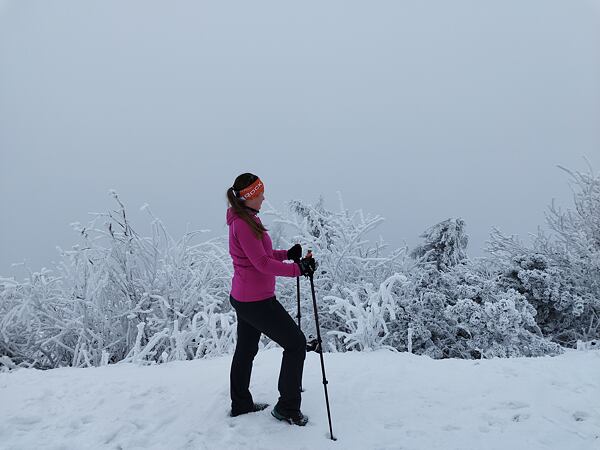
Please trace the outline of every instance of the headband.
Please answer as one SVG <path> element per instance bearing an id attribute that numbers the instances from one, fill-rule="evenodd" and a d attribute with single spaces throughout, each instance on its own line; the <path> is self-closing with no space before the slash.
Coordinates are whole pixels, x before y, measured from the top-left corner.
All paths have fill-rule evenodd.
<path id="1" fill-rule="evenodd" d="M 247 187 L 239 191 L 238 196 L 241 200 L 248 200 L 257 197 L 259 194 L 264 192 L 264 185 L 260 179 L 261 178 L 256 178 L 258 179 Z M 235 194 L 235 188 L 234 191 Z"/>

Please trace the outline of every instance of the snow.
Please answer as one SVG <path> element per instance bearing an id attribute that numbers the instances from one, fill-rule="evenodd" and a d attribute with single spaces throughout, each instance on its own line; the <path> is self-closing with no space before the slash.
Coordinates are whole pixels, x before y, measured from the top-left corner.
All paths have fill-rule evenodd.
<path id="1" fill-rule="evenodd" d="M 45 371 L 25 369 L 0 374 L 0 449 L 283 449 L 556 449 L 583 450 L 600 449 L 600 352 L 568 350 L 565 354 L 553 357 L 476 360 L 435 360 L 422 356 L 379 350 L 370 352 L 326 353 L 325 359 L 335 442 L 328 439 L 328 428 L 319 357 L 314 352 L 307 355 L 304 376 L 303 412 L 311 418 L 304 429 L 279 422 L 270 416 L 270 410 L 233 418 L 229 417 L 228 375 L 231 356 L 144 366 L 128 363 L 88 368 L 62 368 Z M 281 348 L 260 351 L 255 361 L 251 388 L 256 401 L 276 402 Z"/>

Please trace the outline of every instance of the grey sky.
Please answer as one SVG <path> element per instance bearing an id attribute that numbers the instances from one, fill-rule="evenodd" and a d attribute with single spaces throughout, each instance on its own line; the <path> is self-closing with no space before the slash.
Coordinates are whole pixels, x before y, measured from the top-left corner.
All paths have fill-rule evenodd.
<path id="1" fill-rule="evenodd" d="M 225 191 L 239 172 L 252 171 L 265 180 L 267 197 L 276 207 L 293 198 L 314 202 L 321 193 L 330 207 L 337 206 L 336 190 L 342 191 L 347 209 L 360 208 L 388 219 L 378 231 L 391 245 L 415 244 L 424 228 L 449 217 L 464 217 L 471 238 L 470 255 L 479 256 L 492 226 L 525 237 L 543 223 L 545 206 L 554 198 L 568 206 L 571 196 L 566 178 L 556 165 L 585 170 L 584 156 L 600 171 L 600 9 L 596 0 L 470 1 L 222 1 L 0 1 L 0 275 L 23 274 L 10 268 L 10 263 L 26 260 L 34 270 L 51 264 L 57 244 L 67 248 L 77 240 L 68 223 L 89 221 L 89 211 L 104 211 L 114 206 L 107 190 L 116 188 L 142 231 L 149 221 L 137 209 L 146 201 L 176 237 L 187 227 L 213 229 L 211 236 L 224 233 Z"/>

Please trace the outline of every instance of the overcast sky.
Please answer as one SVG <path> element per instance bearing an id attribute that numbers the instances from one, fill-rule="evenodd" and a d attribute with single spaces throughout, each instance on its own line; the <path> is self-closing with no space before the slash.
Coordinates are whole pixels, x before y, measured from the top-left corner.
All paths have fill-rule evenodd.
<path id="1" fill-rule="evenodd" d="M 107 1 L 97 2 L 0 0 L 0 275 L 23 275 L 10 267 L 12 262 L 27 261 L 31 268 L 52 267 L 57 245 L 68 248 L 78 240 L 68 223 L 89 221 L 88 212 L 103 212 L 115 206 L 107 191 L 117 189 L 142 231 L 149 221 L 137 209 L 147 202 L 176 238 L 187 228 L 210 228 L 213 235 L 225 234 L 225 191 L 240 172 L 252 171 L 265 181 L 267 199 L 279 208 L 292 198 L 314 203 L 321 194 L 329 207 L 336 208 L 338 190 L 343 193 L 346 207 L 384 216 L 387 222 L 378 231 L 392 246 L 415 245 L 422 230 L 452 216 L 466 220 L 472 256 L 480 256 L 492 225 L 525 238 L 544 222 L 544 210 L 553 198 L 568 207 L 572 198 L 566 177 L 555 165 L 586 171 L 584 156 L 600 171 L 600 9 L 598 0 L 390 1 Z"/>

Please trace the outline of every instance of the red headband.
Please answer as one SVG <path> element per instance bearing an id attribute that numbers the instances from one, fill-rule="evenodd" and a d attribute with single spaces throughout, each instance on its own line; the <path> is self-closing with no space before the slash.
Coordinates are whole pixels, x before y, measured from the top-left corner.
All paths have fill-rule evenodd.
<path id="1" fill-rule="evenodd" d="M 248 200 L 253 198 L 264 192 L 264 185 L 260 179 L 261 178 L 257 178 L 257 180 L 253 183 L 244 189 L 239 192 L 239 197 L 244 200 Z"/>

